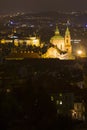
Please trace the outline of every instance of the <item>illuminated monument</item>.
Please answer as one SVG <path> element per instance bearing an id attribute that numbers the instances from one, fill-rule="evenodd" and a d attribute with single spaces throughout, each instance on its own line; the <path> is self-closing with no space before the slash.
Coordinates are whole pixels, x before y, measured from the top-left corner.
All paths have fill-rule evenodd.
<path id="1" fill-rule="evenodd" d="M 7 38 L 1 39 L 0 38 L 0 43 L 3 44 L 7 44 L 11 43 L 12 44 L 13 43 L 15 47 L 18 47 L 20 45 L 26 44 L 26 46 L 32 46 L 33 47 L 34 46 L 39 47 L 40 45 L 40 39 L 35 33 L 34 36 L 32 36 L 22 37 L 21 39 L 19 38 L 18 37 L 16 33 L 16 28 L 13 28 L 12 31 L 12 33 L 6 37 L 9 37 L 6 39 Z"/>
<path id="2" fill-rule="evenodd" d="M 46 53 L 42 54 L 42 52 L 40 52 L 40 49 L 44 47 L 44 45 L 45 44 L 41 43 L 40 37 L 35 36 L 37 35 L 33 36 L 27 37 L 20 39 L 14 35 L 15 33 L 15 32 L 11 35 L 9 40 L 7 39 L 2 39 L 0 42 L 2 44 L 14 43 L 14 45 L 12 49 L 11 50 L 10 56 L 11 55 L 12 57 L 13 53 L 15 53 L 19 56 L 21 54 L 19 53 L 24 53 L 24 55 L 22 54 L 23 56 L 21 57 L 25 57 L 25 52 L 27 57 L 28 56 L 32 54 L 31 53 L 35 54 L 36 56 L 36 53 L 38 54 L 39 58 L 57 58 L 61 60 L 68 60 L 75 59 L 75 58 L 72 53 L 72 49 L 71 40 L 70 32 L 68 26 L 67 27 L 65 32 L 65 36 L 64 37 L 60 35 L 60 34 L 57 24 L 56 26 L 55 32 L 54 37 L 53 35 L 50 39 L 50 42 L 51 46 L 47 49 Z M 35 47 L 39 49 L 38 51 L 39 52 L 34 52 L 34 49 Z M 29 46 L 31 47 L 31 50 L 28 50 Z M 27 46 L 25 47 L 25 49 L 23 45 Z M 21 49 L 22 47 L 22 51 Z M 35 56 L 34 57 L 35 59 Z"/>
<path id="3" fill-rule="evenodd" d="M 71 40 L 69 28 L 67 27 L 65 34 L 65 37 L 61 36 L 57 25 L 56 27 L 55 34 L 52 38 L 51 36 L 50 42 L 52 46 L 53 47 L 50 47 L 47 51 L 42 57 L 45 58 L 52 58 L 67 59 L 73 59 L 74 57 L 72 55 L 72 49 Z"/>

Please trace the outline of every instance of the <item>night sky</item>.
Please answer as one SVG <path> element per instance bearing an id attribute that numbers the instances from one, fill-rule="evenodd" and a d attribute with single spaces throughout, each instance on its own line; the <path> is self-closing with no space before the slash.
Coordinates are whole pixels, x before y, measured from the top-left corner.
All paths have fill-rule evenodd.
<path id="1" fill-rule="evenodd" d="M 81 11 L 81 10 L 83 11 L 87 9 L 87 0 L 0 0 L 0 13 L 10 13 L 20 11 L 28 12 L 31 11 L 53 11 L 57 10 L 64 11 Z"/>

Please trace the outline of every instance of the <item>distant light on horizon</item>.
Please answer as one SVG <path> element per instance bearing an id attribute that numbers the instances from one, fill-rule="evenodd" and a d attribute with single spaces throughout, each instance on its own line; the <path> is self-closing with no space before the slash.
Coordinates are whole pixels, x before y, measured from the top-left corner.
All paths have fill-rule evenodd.
<path id="1" fill-rule="evenodd" d="M 14 24 L 13 21 L 10 21 L 10 24 L 13 25 Z"/>

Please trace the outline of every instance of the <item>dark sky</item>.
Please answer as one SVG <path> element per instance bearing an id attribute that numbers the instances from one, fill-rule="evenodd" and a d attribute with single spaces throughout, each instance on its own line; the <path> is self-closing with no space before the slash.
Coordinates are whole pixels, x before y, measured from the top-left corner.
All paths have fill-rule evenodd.
<path id="1" fill-rule="evenodd" d="M 48 11 L 55 10 L 53 11 L 57 10 L 68 11 L 73 11 L 77 10 L 75 11 L 86 10 L 87 8 L 87 0 L 0 0 L 0 13 L 7 13 L 21 11 L 29 12 L 30 11 Z"/>

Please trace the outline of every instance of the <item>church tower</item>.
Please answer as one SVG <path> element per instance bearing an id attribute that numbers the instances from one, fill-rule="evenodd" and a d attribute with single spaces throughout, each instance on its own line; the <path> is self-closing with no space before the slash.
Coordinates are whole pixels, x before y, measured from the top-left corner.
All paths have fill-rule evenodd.
<path id="1" fill-rule="evenodd" d="M 72 53 L 71 38 L 69 28 L 67 27 L 65 34 L 65 49 L 68 53 Z"/>

